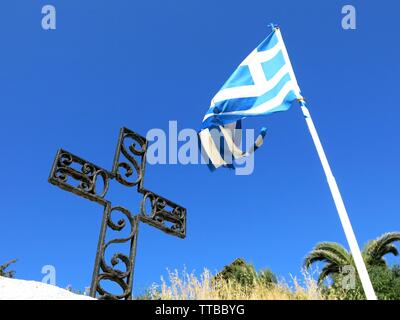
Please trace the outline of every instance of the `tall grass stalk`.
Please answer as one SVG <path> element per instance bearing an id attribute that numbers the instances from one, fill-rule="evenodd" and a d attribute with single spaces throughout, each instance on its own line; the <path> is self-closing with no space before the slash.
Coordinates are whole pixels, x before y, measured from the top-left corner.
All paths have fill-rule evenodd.
<path id="1" fill-rule="evenodd" d="M 168 277 L 167 281 L 161 278 L 161 285 L 154 284 L 149 291 L 149 298 L 153 299 L 170 300 L 321 300 L 323 297 L 319 289 L 315 280 L 307 273 L 303 272 L 303 280 L 301 286 L 296 278 L 292 278 L 293 285 L 289 285 L 284 279 L 275 284 L 266 285 L 256 281 L 250 285 L 244 285 L 234 281 L 227 281 L 214 278 L 210 271 L 205 269 L 201 275 L 197 277 L 194 272 L 189 273 L 185 270 L 180 273 L 176 270 L 172 272 L 168 270 Z"/>

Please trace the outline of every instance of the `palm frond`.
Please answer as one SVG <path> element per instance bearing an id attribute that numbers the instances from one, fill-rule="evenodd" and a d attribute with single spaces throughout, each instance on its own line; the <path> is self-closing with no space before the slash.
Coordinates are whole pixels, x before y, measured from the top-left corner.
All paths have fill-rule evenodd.
<path id="1" fill-rule="evenodd" d="M 345 261 L 346 261 L 350 263 L 351 261 L 351 255 L 341 244 L 333 242 L 321 242 L 315 246 L 314 250 L 324 250 L 332 252 L 338 256 Z"/>
<path id="2" fill-rule="evenodd" d="M 383 256 L 390 253 L 394 255 L 394 256 L 398 256 L 399 255 L 399 251 L 395 245 L 391 244 L 390 244 L 386 246 L 385 246 L 383 250 L 382 249 Z"/>
<path id="3" fill-rule="evenodd" d="M 342 257 L 331 251 L 327 250 L 313 249 L 306 257 L 304 261 L 304 266 L 305 268 L 309 268 L 313 263 L 318 262 L 325 262 L 329 263 L 334 264 L 340 267 L 348 264 L 347 260 L 342 259 Z"/>
<path id="4" fill-rule="evenodd" d="M 323 269 L 321 271 L 318 278 L 318 284 L 320 284 L 328 277 L 333 274 L 336 274 L 340 272 L 340 267 L 335 264 L 330 263 L 326 265 L 325 265 Z"/>
<path id="5" fill-rule="evenodd" d="M 384 234 L 376 239 L 368 242 L 364 250 L 364 255 L 367 261 L 371 264 L 380 264 L 386 254 L 391 253 L 395 255 L 399 254 L 398 253 L 398 249 L 393 245 L 393 242 L 400 241 L 400 232 L 390 232 Z"/>

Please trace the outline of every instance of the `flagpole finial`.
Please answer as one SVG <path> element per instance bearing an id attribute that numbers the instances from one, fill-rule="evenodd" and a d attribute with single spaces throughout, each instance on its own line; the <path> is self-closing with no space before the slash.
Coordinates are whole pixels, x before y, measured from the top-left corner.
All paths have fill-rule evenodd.
<path id="1" fill-rule="evenodd" d="M 297 98 L 298 103 L 299 101 L 300 106 L 306 106 L 306 99 L 304 97 L 301 97 Z"/>
<path id="2" fill-rule="evenodd" d="M 270 23 L 269 25 L 268 23 L 268 27 L 272 28 L 270 29 L 273 30 L 279 29 L 279 26 L 278 25 L 274 23 Z"/>

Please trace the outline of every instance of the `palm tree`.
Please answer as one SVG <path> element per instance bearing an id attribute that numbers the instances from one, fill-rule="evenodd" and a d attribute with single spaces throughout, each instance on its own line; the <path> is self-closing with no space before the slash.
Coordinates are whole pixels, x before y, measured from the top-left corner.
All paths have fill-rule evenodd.
<path id="1" fill-rule="evenodd" d="M 354 261 L 350 252 L 345 249 L 342 245 L 334 242 L 324 242 L 316 245 L 310 253 L 306 257 L 304 261 L 304 267 L 308 268 L 313 264 L 317 262 L 324 262 L 326 263 L 319 275 L 318 283 L 320 283 L 330 276 L 334 277 L 339 274 L 344 266 L 350 265 L 354 266 Z M 400 253 L 393 243 L 400 240 L 400 232 L 390 232 L 382 235 L 376 239 L 368 242 L 363 251 L 363 256 L 367 266 L 387 266 L 383 256 L 390 253 L 396 256 Z"/>

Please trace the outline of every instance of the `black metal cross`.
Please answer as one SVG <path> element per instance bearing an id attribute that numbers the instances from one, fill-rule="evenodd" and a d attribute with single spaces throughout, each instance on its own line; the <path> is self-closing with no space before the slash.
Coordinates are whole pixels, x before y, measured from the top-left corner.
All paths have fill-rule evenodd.
<path id="1" fill-rule="evenodd" d="M 104 211 L 91 285 L 90 296 L 102 299 L 132 299 L 133 276 L 139 221 L 146 223 L 169 234 L 184 238 L 186 234 L 186 209 L 167 199 L 144 188 L 143 183 L 145 171 L 146 154 L 148 143 L 145 138 L 126 128 L 121 128 L 111 173 L 110 172 L 94 164 L 61 149 L 57 153 L 49 178 L 49 182 L 65 190 L 104 206 Z M 137 186 L 137 190 L 142 196 L 139 213 L 133 216 L 129 210 L 121 206 L 112 206 L 111 202 L 105 198 L 109 187 L 109 183 L 112 178 L 127 187 Z M 129 253 L 125 254 L 118 252 L 112 255 L 111 264 L 106 262 L 105 253 L 112 244 L 129 243 Z M 102 287 L 101 281 L 111 281 L 119 285 L 124 292 L 121 294 L 113 294 Z M 119 231 L 129 229 L 129 235 L 124 238 L 118 238 L 106 241 L 107 230 Z M 124 218 L 116 222 L 112 220 L 112 215 L 115 211 L 122 213 Z M 124 271 L 116 268 L 120 261 L 125 265 Z M 146 212 L 146 202 L 151 203 L 151 212 Z M 100 184 L 101 190 L 98 190 Z"/>

